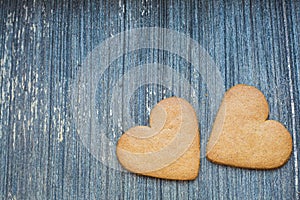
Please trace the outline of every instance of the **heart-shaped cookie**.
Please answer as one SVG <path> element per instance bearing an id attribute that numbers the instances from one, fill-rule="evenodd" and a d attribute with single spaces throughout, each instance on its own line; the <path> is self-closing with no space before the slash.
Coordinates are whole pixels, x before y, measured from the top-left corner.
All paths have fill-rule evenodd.
<path id="1" fill-rule="evenodd" d="M 257 169 L 270 169 L 277 168 L 285 164 L 291 155 L 292 147 L 292 139 L 290 134 L 286 128 L 279 122 L 272 120 L 267 120 L 269 112 L 268 104 L 264 96 L 259 90 L 254 87 L 245 85 L 236 85 L 226 92 L 214 123 L 211 135 L 207 146 L 207 150 L 206 154 L 208 159 L 215 163 L 244 168 Z"/>
<path id="2" fill-rule="evenodd" d="M 150 127 L 142 126 L 133 127 L 124 133 L 119 140 L 117 146 L 117 156 L 120 163 L 128 170 L 135 173 L 160 178 L 178 180 L 194 180 L 198 175 L 200 160 L 200 142 L 198 124 L 195 112 L 191 105 L 186 101 L 180 98 L 172 97 L 160 101 L 152 110 L 150 116 Z"/>

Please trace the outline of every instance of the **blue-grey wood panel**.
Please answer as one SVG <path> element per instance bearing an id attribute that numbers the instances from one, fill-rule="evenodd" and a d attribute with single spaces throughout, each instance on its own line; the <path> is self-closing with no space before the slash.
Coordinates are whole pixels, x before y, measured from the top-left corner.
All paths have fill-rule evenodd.
<path id="1" fill-rule="evenodd" d="M 299 199 L 299 180 L 300 82 L 300 4 L 298 0 L 276 1 L 271 0 L 263 1 L 157 1 L 151 0 L 139 1 L 48 1 L 7 1 L 1 0 L 0 5 L 0 57 L 1 61 L 0 94 L 0 199 L 7 199 Z M 281 168 L 269 171 L 246 170 L 212 164 L 202 156 L 199 177 L 194 181 L 169 181 L 140 176 L 111 168 L 95 157 L 84 144 L 78 134 L 77 113 L 72 108 L 73 94 L 80 71 L 84 70 L 84 62 L 88 55 L 104 41 L 121 32 L 143 27 L 158 27 L 167 28 L 184 34 L 198 42 L 209 54 L 219 70 L 224 81 L 225 90 L 238 83 L 250 84 L 257 87 L 266 95 L 270 108 L 270 118 L 282 122 L 289 130 L 293 138 L 294 149 L 290 161 Z M 117 58 L 99 79 L 97 92 L 99 115 L 110 116 L 110 109 L 102 105 L 111 100 L 112 88 L 132 66 L 150 63 L 161 63 L 169 66 L 184 79 L 189 80 L 189 85 L 196 90 L 196 97 L 191 97 L 187 100 L 198 102 L 199 108 L 197 114 L 201 131 L 201 149 L 203 153 L 215 114 L 210 108 L 209 93 L 203 74 L 199 74 L 188 61 L 175 54 L 157 49 L 139 49 Z M 174 95 L 174 91 L 157 84 L 146 84 L 138 88 L 132 96 L 130 109 L 136 123 L 146 124 L 150 108 L 161 99 Z M 106 128 L 107 137 L 114 146 L 122 133 L 121 127 L 115 127 L 108 116 Z M 119 86 L 126 92 L 126 82 Z M 109 154 L 104 144 L 101 152 Z M 122 48 L 126 48 L 126 44 L 121 43 Z M 173 81 L 174 87 L 180 83 Z M 156 68 L 158 74 L 163 72 Z"/>

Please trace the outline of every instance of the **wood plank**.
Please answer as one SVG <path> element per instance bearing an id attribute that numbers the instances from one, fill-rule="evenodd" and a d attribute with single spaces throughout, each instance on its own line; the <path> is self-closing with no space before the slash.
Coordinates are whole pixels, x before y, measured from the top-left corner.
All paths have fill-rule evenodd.
<path id="1" fill-rule="evenodd" d="M 19 2 L 12 1 L 0 1 L 0 128 L 0 199 L 299 199 L 299 175 L 300 87 L 300 5 L 299 1 L 218 1 L 161 1 L 147 0 L 139 2 L 135 1 L 59 1 L 47 2 L 31 0 Z M 84 69 L 86 59 L 106 41 L 125 31 L 144 27 L 157 27 L 166 28 L 183 34 L 200 44 L 214 62 L 223 79 L 225 90 L 238 83 L 250 84 L 257 87 L 266 95 L 270 108 L 270 118 L 280 121 L 288 128 L 294 139 L 294 151 L 288 163 L 279 169 L 268 171 L 245 170 L 212 164 L 204 157 L 207 140 L 216 113 L 213 109 L 218 103 L 212 99 L 214 95 L 207 84 L 216 73 L 210 66 L 203 67 L 204 73 L 186 59 L 163 49 L 142 49 L 127 53 L 115 59 L 100 77 L 96 77 L 98 67 Z M 114 121 L 112 110 L 129 111 L 135 124 L 147 124 L 150 110 L 161 99 L 172 95 L 187 96 L 187 100 L 198 106 L 197 113 L 201 130 L 201 165 L 199 177 L 194 181 L 184 182 L 163 180 L 139 176 L 125 171 L 116 166 L 107 166 L 107 159 L 113 160 L 115 156 L 107 147 L 113 147 L 124 130 L 124 121 Z M 93 146 L 86 146 L 79 132 L 78 116 L 85 113 L 74 113 L 74 90 L 81 90 L 74 85 L 83 71 L 91 72 L 90 79 L 98 81 L 96 85 L 88 86 L 96 91 L 96 105 L 85 104 L 99 111 L 99 122 L 109 143 L 98 143 L 101 151 L 96 158 L 92 151 Z M 144 80 L 140 78 L 137 83 L 140 87 L 135 90 L 130 99 L 131 107 L 124 103 L 125 96 L 132 91 L 132 83 L 125 81 L 126 75 L 130 78 L 138 78 L 135 73 L 127 74 L 140 65 L 145 65 L 139 77 L 154 73 L 149 79 L 153 84 L 143 85 Z M 119 49 L 124 52 L 132 41 L 141 41 L 145 38 L 134 38 L 131 34 L 121 39 Z M 186 50 L 192 58 L 192 53 L 186 44 L 174 41 L 172 52 L 177 52 L 178 48 Z M 109 108 L 114 92 L 118 87 L 121 92 L 119 103 Z M 171 83 L 171 89 L 154 82 Z M 153 67 L 152 63 L 159 63 L 169 67 Z M 91 93 L 87 93 L 85 97 L 89 99 Z M 114 56 L 112 52 L 106 56 Z"/>

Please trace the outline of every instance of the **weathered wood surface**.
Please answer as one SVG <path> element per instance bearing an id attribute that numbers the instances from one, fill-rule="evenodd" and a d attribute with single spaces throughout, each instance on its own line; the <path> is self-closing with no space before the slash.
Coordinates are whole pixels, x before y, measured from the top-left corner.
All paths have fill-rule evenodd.
<path id="1" fill-rule="evenodd" d="M 300 4 L 298 0 L 276 1 L 176 1 L 111 1 L 107 2 L 85 1 L 27 1 L 1 0 L 0 5 L 0 130 L 0 199 L 7 199 L 299 199 L 299 195 L 300 87 Z M 203 155 L 213 120 L 216 113 L 211 109 L 214 104 L 206 80 L 210 78 L 210 72 L 200 74 L 186 59 L 162 49 L 142 49 L 129 52 L 114 60 L 101 77 L 96 77 L 92 74 L 96 69 L 85 69 L 87 56 L 107 39 L 125 31 L 143 27 L 163 27 L 182 33 L 196 41 L 208 53 L 220 72 L 226 90 L 239 82 L 256 86 L 266 95 L 270 108 L 270 118 L 281 121 L 292 134 L 294 148 L 292 156 L 288 163 L 279 169 L 268 171 L 245 170 L 212 164 L 205 157 L 201 156 L 200 176 L 194 181 L 184 182 L 162 180 L 138 176 L 108 165 L 106 159 L 116 156 L 106 149 L 115 145 L 124 128 L 123 123 L 117 125 L 110 119 L 114 114 L 108 105 L 113 95 L 113 85 L 117 83 L 122 92 L 119 96 L 120 109 L 127 108 L 128 104 L 122 104 L 122 99 L 130 89 L 123 76 L 134 66 L 150 63 L 160 63 L 171 67 L 179 76 L 178 80 L 187 79 L 188 85 L 197 92 L 186 99 L 199 105 L 197 113 L 201 130 L 201 150 Z M 91 79 L 99 82 L 96 90 L 97 104 L 90 107 L 99 111 L 99 119 L 107 119 L 98 121 L 104 129 L 110 144 L 99 143 L 101 152 L 95 156 L 84 142 L 79 132 L 78 115 L 84 114 L 74 112 L 74 91 L 82 89 L 77 87 L 78 78 L 84 70 L 91 70 Z M 136 124 L 146 124 L 150 109 L 161 99 L 169 96 L 186 94 L 186 88 L 182 88 L 175 92 L 158 84 L 140 84 L 130 98 L 131 105 L 129 109 Z M 163 81 L 165 76 L 158 66 L 154 71 Z M 120 41 L 120 47 L 125 48 L 130 38 Z M 174 88 L 181 84 L 172 73 Z M 147 70 L 152 71 L 151 66 L 145 66 Z M 129 78 L 138 75 L 133 73 Z"/>

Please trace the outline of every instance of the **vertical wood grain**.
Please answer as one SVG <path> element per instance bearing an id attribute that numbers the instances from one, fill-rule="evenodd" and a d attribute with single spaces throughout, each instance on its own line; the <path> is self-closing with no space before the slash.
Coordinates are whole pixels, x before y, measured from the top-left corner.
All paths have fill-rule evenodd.
<path id="1" fill-rule="evenodd" d="M 299 175 L 300 87 L 300 4 L 297 0 L 275 1 L 181 1 L 177 0 L 167 1 L 144 0 L 140 1 L 42 1 L 31 0 L 17 1 L 0 1 L 0 177 L 0 199 L 299 199 Z M 91 154 L 82 143 L 76 131 L 76 121 L 71 109 L 72 93 L 72 84 L 87 55 L 106 39 L 126 30 L 150 26 L 163 27 L 183 33 L 194 39 L 208 52 L 219 68 L 227 89 L 236 84 L 243 83 L 256 86 L 266 95 L 270 108 L 270 118 L 282 122 L 292 134 L 294 142 L 294 151 L 288 163 L 279 169 L 268 171 L 245 170 L 216 165 L 202 158 L 199 177 L 194 181 L 187 182 L 163 180 L 139 176 L 130 173 L 117 171 L 104 165 Z M 165 51 L 148 49 L 141 49 L 117 59 L 101 78 L 98 86 L 109 93 L 99 92 L 99 97 L 109 101 L 112 84 L 134 65 L 144 64 L 152 62 L 162 63 L 170 66 L 184 78 L 188 79 L 193 87 L 197 89 L 197 100 L 200 106 L 198 115 L 201 131 L 201 150 L 205 148 L 211 124 L 214 117 L 208 101 L 206 84 L 200 74 L 195 71 L 192 65 L 182 58 Z M 162 98 L 172 96 L 172 91 L 157 85 L 146 85 L 137 90 L 132 100 L 132 112 L 137 123 L 146 124 L 150 109 Z M 108 126 L 111 142 L 115 143 L 122 132 L 116 127 Z M 109 110 L 104 108 L 103 114 L 109 116 Z M 163 72 L 157 69 L 157 73 L 163 76 Z M 129 90 L 124 82 L 124 91 Z"/>

